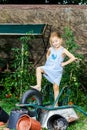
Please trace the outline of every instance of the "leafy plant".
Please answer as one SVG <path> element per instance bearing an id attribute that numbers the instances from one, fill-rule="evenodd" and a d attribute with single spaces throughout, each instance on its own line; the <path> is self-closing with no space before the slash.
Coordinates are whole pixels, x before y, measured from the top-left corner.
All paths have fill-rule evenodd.
<path id="1" fill-rule="evenodd" d="M 83 95 L 84 90 L 82 88 L 83 84 L 81 80 L 81 79 L 83 76 L 84 70 L 86 65 L 84 59 L 83 55 L 79 54 L 78 53 L 79 46 L 78 45 L 75 41 L 74 39 L 74 35 L 72 31 L 69 27 L 65 27 L 64 29 L 64 33 L 63 37 L 65 41 L 65 47 L 73 54 L 77 57 L 77 60 L 74 62 L 66 66 L 64 69 L 63 80 L 62 78 L 61 86 L 67 85 L 71 88 L 70 89 L 71 92 L 69 96 L 71 101 L 77 104 L 80 102 L 81 102 L 81 100 L 85 98 L 84 93 Z"/>
<path id="2" fill-rule="evenodd" d="M 3 79 L 3 83 L 5 87 L 5 92 L 6 90 L 8 94 L 8 92 L 11 93 L 9 92 L 14 91 L 15 95 L 20 95 L 20 99 L 21 98 L 23 91 L 27 90 L 28 89 L 29 89 L 31 78 L 32 80 L 32 73 L 34 73 L 34 68 L 32 63 L 30 62 L 29 61 L 29 55 L 30 57 L 29 48 L 30 50 L 29 45 L 30 37 L 28 36 L 24 36 L 19 39 L 21 44 L 21 48 L 12 48 L 13 56 L 12 67 L 14 71 L 8 75 L 10 76 L 8 78 L 7 76 Z"/>

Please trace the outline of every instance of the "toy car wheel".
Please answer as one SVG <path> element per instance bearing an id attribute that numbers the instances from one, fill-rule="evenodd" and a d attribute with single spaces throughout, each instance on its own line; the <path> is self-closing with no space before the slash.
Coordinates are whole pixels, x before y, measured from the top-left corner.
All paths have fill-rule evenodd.
<path id="1" fill-rule="evenodd" d="M 68 124 L 66 120 L 64 119 L 66 118 L 60 118 L 56 120 L 55 120 L 53 124 L 54 130 L 58 130 L 56 129 L 61 130 L 66 130 L 68 126 Z"/>
<path id="2" fill-rule="evenodd" d="M 32 106 L 22 107 L 28 109 L 28 114 L 32 117 L 33 117 L 40 113 L 40 108 L 38 108 L 36 109 L 34 105 L 39 105 L 37 106 L 42 105 L 42 97 L 39 91 L 35 90 L 36 89 L 33 89 L 26 91 L 22 97 L 21 102 L 23 104 L 28 104 Z"/>
<path id="3" fill-rule="evenodd" d="M 54 114 L 56 115 L 51 116 L 48 120 L 47 124 L 48 130 L 66 130 L 68 126 L 68 123 L 66 119 L 60 115 Z"/>

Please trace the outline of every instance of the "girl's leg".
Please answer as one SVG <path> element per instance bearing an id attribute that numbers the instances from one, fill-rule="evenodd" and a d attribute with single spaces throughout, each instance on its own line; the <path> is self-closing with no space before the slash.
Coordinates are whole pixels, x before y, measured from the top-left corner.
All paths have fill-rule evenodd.
<path id="1" fill-rule="evenodd" d="M 42 76 L 42 72 L 43 72 L 40 67 L 37 67 L 36 71 L 36 75 L 37 85 L 40 89 L 41 87 Z"/>
<path id="2" fill-rule="evenodd" d="M 59 87 L 55 82 L 53 86 L 54 94 L 54 99 L 55 101 L 58 96 L 59 94 Z M 58 106 L 58 104 L 57 102 L 55 106 Z"/>
<path id="3" fill-rule="evenodd" d="M 37 67 L 36 70 L 36 75 L 37 85 L 33 86 L 31 86 L 31 87 L 40 91 L 41 91 L 41 85 L 42 77 L 42 73 L 44 73 L 44 71 L 39 67 Z"/>

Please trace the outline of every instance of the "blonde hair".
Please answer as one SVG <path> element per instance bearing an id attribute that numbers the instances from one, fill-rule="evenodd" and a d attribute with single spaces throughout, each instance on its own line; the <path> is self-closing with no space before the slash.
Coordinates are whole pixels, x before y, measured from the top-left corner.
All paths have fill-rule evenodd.
<path id="1" fill-rule="evenodd" d="M 63 40 L 60 33 L 58 32 L 51 32 L 49 40 L 50 45 L 52 46 L 52 39 L 53 37 L 57 37 L 57 38 L 61 39 L 61 45 L 63 41 Z"/>

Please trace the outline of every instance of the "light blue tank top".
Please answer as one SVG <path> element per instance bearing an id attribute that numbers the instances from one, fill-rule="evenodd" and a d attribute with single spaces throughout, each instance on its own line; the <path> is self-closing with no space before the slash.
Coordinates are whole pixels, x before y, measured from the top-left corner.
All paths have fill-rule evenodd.
<path id="1" fill-rule="evenodd" d="M 63 63 L 64 57 L 62 55 L 64 49 L 65 48 L 61 47 L 57 50 L 55 50 L 52 46 L 50 49 L 51 52 L 45 64 L 46 68 L 48 66 L 52 68 L 50 69 L 61 70 L 63 69 L 61 65 L 62 61 Z"/>

